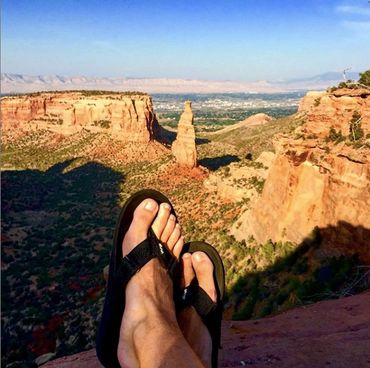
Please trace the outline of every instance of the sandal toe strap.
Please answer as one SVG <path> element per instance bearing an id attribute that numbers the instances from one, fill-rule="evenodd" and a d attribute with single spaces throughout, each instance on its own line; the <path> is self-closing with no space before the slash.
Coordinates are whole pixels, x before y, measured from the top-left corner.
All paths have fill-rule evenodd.
<path id="1" fill-rule="evenodd" d="M 117 271 L 117 280 L 122 284 L 126 285 L 133 275 L 137 273 L 144 265 L 154 258 L 159 258 L 160 261 L 164 268 L 166 268 L 171 276 L 172 277 L 177 264 L 177 260 L 170 252 L 165 245 L 162 244 L 157 238 L 152 230 L 150 230 L 147 238 L 139 244 L 128 254 L 123 258 Z"/>
<path id="2" fill-rule="evenodd" d="M 195 277 L 190 285 L 182 290 L 181 299 L 178 303 L 184 307 L 192 305 L 203 320 L 209 318 L 217 308 L 217 303 L 214 303 L 207 293 L 200 287 Z"/>
<path id="3" fill-rule="evenodd" d="M 200 287 L 198 287 L 197 291 L 194 295 L 192 303 L 194 307 L 202 319 L 206 319 L 210 317 L 216 309 L 217 307 L 217 303 L 214 303 L 207 293 Z"/>

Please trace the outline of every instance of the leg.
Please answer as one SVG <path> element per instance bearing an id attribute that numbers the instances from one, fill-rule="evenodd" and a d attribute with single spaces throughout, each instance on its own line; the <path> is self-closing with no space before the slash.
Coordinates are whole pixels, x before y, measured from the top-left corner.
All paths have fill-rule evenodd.
<path id="1" fill-rule="evenodd" d="M 190 367 L 202 367 L 201 363 L 183 336 L 177 324 L 172 292 L 172 281 L 157 259 L 153 259 L 144 266 L 129 282 L 126 288 L 126 300 L 125 311 L 122 319 L 118 349 L 118 358 L 122 367 Z M 147 199 L 141 203 L 135 211 L 132 223 L 123 241 L 123 255 L 127 254 L 138 244 L 147 237 L 148 230 L 153 221 L 153 229 L 158 237 L 178 256 L 181 251 L 183 243 L 179 227 L 176 223 L 174 216 L 170 215 L 169 207 L 161 204 L 159 212 L 157 202 Z"/>
<path id="2" fill-rule="evenodd" d="M 211 367 L 212 363 L 211 359 L 212 355 L 212 341 L 209 332 L 194 307 L 190 306 L 179 312 L 177 317 L 179 325 L 186 339 L 205 367 Z M 197 277 L 199 284 L 207 293 L 215 303 L 217 298 L 213 275 L 213 263 L 204 252 L 196 252 L 193 254 L 185 253 L 182 258 L 184 273 L 184 286 L 188 286 L 194 277 Z"/>

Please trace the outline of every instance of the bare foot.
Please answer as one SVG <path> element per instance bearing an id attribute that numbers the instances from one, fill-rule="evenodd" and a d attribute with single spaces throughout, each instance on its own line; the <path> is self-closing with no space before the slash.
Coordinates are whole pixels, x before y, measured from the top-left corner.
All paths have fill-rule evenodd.
<path id="1" fill-rule="evenodd" d="M 183 334 L 191 347 L 201 360 L 205 367 L 212 367 L 212 342 L 211 337 L 207 328 L 193 306 L 189 306 L 180 311 L 177 316 L 179 325 Z M 213 271 L 214 267 L 212 262 L 204 252 L 197 251 L 192 254 L 186 252 L 182 257 L 184 273 L 184 287 L 189 286 L 194 277 L 196 277 L 199 285 L 209 296 L 213 302 L 217 302 L 217 295 L 213 275 Z"/>
<path id="2" fill-rule="evenodd" d="M 161 265 L 158 259 L 153 259 L 131 278 L 127 285 L 125 293 L 126 297 L 125 311 L 122 319 L 118 349 L 118 359 L 122 367 L 157 366 L 164 366 L 171 363 L 171 356 L 182 356 L 185 351 L 193 361 L 194 366 L 199 366 L 200 362 L 185 341 L 177 324 L 173 296 L 173 290 L 172 281 L 167 272 Z M 166 204 L 158 205 L 153 199 L 146 199 L 135 210 L 133 220 L 123 240 L 123 255 L 127 255 L 134 247 L 147 238 L 148 231 L 151 226 L 157 237 L 178 257 L 182 249 L 183 241 L 180 227 L 177 223 L 175 218 L 170 212 L 170 206 Z M 160 360 L 159 351 L 167 354 L 166 363 Z"/>

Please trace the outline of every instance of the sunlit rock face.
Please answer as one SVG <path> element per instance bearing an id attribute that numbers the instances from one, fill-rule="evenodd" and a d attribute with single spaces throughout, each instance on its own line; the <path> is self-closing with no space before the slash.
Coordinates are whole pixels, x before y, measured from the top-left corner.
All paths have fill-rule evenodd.
<path id="1" fill-rule="evenodd" d="M 181 166 L 192 168 L 197 167 L 197 154 L 195 140 L 195 130 L 193 124 L 193 115 L 191 107 L 191 102 L 187 101 L 185 104 L 185 108 L 180 118 L 176 140 L 172 143 L 172 152 L 175 158 L 177 163 Z"/>
<path id="2" fill-rule="evenodd" d="M 308 92 L 304 98 L 300 102 L 298 111 L 302 116 L 306 117 L 307 123 L 302 127 L 302 131 L 321 137 L 327 137 L 331 127 L 340 132 L 344 135 L 349 135 L 349 123 L 356 111 L 362 118 L 361 125 L 367 134 L 370 130 L 370 89 L 342 89 L 332 92 Z"/>
<path id="3" fill-rule="evenodd" d="M 143 143 L 149 142 L 158 128 L 158 124 L 153 109 L 151 97 L 143 94 L 134 94 L 130 95 L 124 94 L 86 94 L 79 92 L 60 92 L 58 93 L 41 93 L 30 95 L 3 97 L 1 101 L 1 113 L 2 129 L 7 130 L 21 129 L 25 131 L 30 130 L 48 129 L 63 134 L 72 134 L 81 130 L 85 129 L 95 132 L 105 132 L 125 141 Z"/>
<path id="4" fill-rule="evenodd" d="M 337 92 L 336 95 L 328 93 L 308 93 L 301 102 L 299 112 L 305 117 L 305 123 L 292 134 L 277 136 L 274 142 L 276 157 L 271 166 L 261 196 L 254 203 L 251 209 L 244 213 L 237 220 L 231 232 L 239 240 L 252 236 L 261 244 L 270 239 L 274 241 L 291 241 L 299 243 L 309 235 L 316 226 L 323 230 L 327 241 L 338 248 L 352 247 L 359 251 L 364 258 L 370 261 L 370 231 L 365 229 L 370 229 L 370 158 L 369 139 L 365 137 L 370 133 L 370 93 L 366 92 L 359 94 Z M 361 144 L 353 144 L 348 137 L 351 119 L 356 110 L 362 117 L 361 128 L 365 134 Z M 331 126 L 342 133 L 346 137 L 340 143 L 328 139 Z"/>

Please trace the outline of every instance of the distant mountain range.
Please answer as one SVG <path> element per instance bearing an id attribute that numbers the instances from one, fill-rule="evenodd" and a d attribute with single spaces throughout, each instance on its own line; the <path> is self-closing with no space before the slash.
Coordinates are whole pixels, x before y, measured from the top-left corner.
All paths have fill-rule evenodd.
<path id="1" fill-rule="evenodd" d="M 330 72 L 307 78 L 276 81 L 264 81 L 248 82 L 182 79 L 158 78 L 132 78 L 122 77 L 112 78 L 75 76 L 77 77 L 68 77 L 56 75 L 48 75 L 30 76 L 21 74 L 1 73 L 1 93 L 3 94 L 35 92 L 40 91 L 63 90 L 80 90 L 84 89 L 89 90 L 93 89 L 100 90 L 125 91 L 140 91 L 150 93 L 230 93 L 234 92 L 257 93 L 271 93 L 325 89 L 329 86 L 338 84 L 343 78 L 342 73 L 336 72 Z M 352 72 L 347 74 L 346 78 L 358 80 L 358 73 Z"/>

